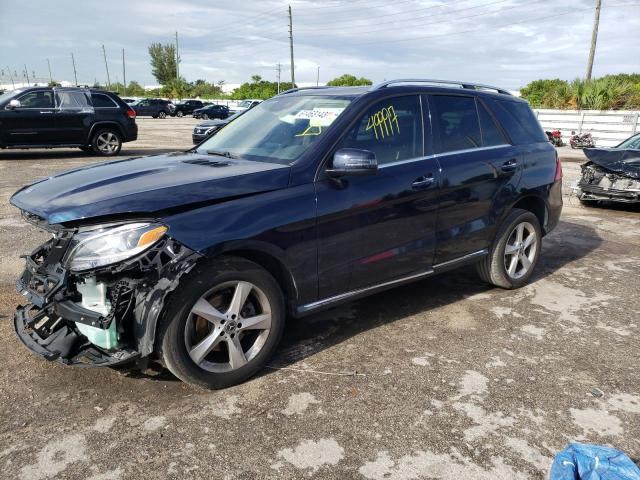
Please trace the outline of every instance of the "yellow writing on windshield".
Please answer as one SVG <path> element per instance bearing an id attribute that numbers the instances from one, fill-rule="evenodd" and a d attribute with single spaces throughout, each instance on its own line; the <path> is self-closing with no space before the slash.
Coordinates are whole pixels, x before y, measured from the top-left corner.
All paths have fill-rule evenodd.
<path id="1" fill-rule="evenodd" d="M 385 137 L 394 135 L 400 132 L 397 116 L 392 105 L 387 107 L 383 108 L 369 117 L 365 131 L 373 129 L 376 139 L 385 138 Z"/>

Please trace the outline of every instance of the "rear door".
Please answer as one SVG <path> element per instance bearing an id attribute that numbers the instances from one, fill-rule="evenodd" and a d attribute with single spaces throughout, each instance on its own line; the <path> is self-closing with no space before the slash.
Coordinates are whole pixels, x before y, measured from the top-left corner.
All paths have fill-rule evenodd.
<path id="1" fill-rule="evenodd" d="M 498 213 L 497 207 L 510 201 L 515 191 L 521 173 L 521 155 L 518 149 L 511 144 L 499 125 L 480 99 L 475 96 L 444 94 L 433 94 L 428 96 L 436 143 L 436 156 L 442 170 L 442 184 L 437 231 L 437 248 L 435 258 L 436 263 L 446 262 L 487 248 L 493 235 Z"/>
<path id="2" fill-rule="evenodd" d="M 142 116 L 147 116 L 151 115 L 151 100 L 147 99 L 141 101 L 137 104 L 135 108 L 137 115 Z"/>
<path id="3" fill-rule="evenodd" d="M 92 105 L 89 91 L 81 90 L 77 90 L 55 89 L 56 111 L 55 119 L 56 135 L 56 143 L 64 145 L 83 145 L 87 143 L 89 132 L 94 119 L 94 109 Z"/>
<path id="4" fill-rule="evenodd" d="M 379 167 L 375 175 L 345 177 L 338 179 L 322 177 L 317 181 L 319 296 L 324 298 L 351 290 L 375 285 L 417 272 L 426 271 L 432 264 L 434 251 L 439 171 L 429 145 L 424 146 L 424 125 L 420 95 L 405 95 L 378 101 L 366 110 L 335 148 L 356 148 L 375 152 Z"/>
<path id="5" fill-rule="evenodd" d="M 29 91 L 15 98 L 22 105 L 14 109 L 3 109 L 0 113 L 0 132 L 2 132 L 2 143 L 8 146 L 27 145 L 48 145 L 53 143 L 55 139 L 54 108 L 53 90 L 47 89 Z"/>

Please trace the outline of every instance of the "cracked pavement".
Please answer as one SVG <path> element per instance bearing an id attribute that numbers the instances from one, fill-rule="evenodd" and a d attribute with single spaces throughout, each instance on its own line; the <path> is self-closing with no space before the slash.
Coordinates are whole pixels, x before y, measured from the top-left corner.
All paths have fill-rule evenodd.
<path id="1" fill-rule="evenodd" d="M 71 151 L 0 151 L 0 297 L 0 463 L 5 478 L 32 479 L 220 478 L 225 479 L 298 478 L 348 479 L 545 479 L 554 455 L 572 441 L 603 443 L 621 449 L 637 461 L 640 457 L 640 372 L 638 367 L 640 236 L 639 208 L 587 208 L 567 196 L 560 226 L 543 241 L 542 257 L 532 284 L 514 292 L 483 286 L 470 267 L 398 288 L 288 324 L 282 347 L 269 368 L 247 383 L 222 391 L 208 391 L 182 384 L 156 364 L 146 375 L 111 369 L 75 369 L 49 363 L 29 353 L 14 335 L 10 316 L 21 299 L 12 286 L 23 265 L 19 257 L 46 238 L 21 220 L 16 209 L 8 206 L 8 198 L 20 185 L 64 169 L 101 160 Z M 123 146 L 124 155 L 144 154 L 188 147 L 194 119 L 139 120 L 141 141 Z M 578 175 L 579 163 L 564 162 L 565 194 Z"/>

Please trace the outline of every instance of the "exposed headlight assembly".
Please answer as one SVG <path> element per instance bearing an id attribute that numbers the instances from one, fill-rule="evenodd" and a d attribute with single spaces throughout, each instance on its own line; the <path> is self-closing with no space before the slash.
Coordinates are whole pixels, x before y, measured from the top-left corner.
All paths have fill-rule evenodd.
<path id="1" fill-rule="evenodd" d="M 75 235 L 64 261 L 66 268 L 75 271 L 81 271 L 113 264 L 135 256 L 149 248 L 164 236 L 167 230 L 166 226 L 155 223 L 131 223 L 117 226 L 105 226 L 80 232 Z"/>

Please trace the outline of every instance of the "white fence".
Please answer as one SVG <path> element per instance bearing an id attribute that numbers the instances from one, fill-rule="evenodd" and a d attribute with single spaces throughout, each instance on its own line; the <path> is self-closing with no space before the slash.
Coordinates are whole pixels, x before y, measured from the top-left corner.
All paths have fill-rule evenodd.
<path id="1" fill-rule="evenodd" d="M 591 133 L 596 145 L 606 147 L 615 146 L 623 140 L 640 131 L 640 111 L 621 110 L 617 111 L 571 110 L 534 109 L 540 123 L 545 131 L 560 130 L 564 140 L 567 145 L 572 131 L 579 133 Z"/>

